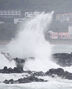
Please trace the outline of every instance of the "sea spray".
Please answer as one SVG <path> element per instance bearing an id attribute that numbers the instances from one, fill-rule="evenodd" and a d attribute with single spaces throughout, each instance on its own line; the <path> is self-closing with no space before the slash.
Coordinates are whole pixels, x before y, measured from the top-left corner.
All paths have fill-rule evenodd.
<path id="1" fill-rule="evenodd" d="M 21 28 L 18 33 L 17 33 L 15 38 L 11 40 L 11 41 L 7 46 L 8 51 L 11 56 L 10 57 L 12 58 L 9 58 L 13 60 L 12 61 L 10 60 L 9 62 L 9 59 L 7 60 L 8 57 L 6 57 L 2 54 L 0 52 L 0 62 L 3 64 L 0 64 L 0 68 L 4 68 L 4 66 L 11 67 L 15 67 L 15 64 L 13 59 L 17 57 L 20 59 L 21 58 L 25 60 L 26 58 L 26 62 L 24 66 L 24 71 L 25 69 L 27 70 L 42 71 L 47 71 L 48 69 L 55 68 L 63 68 L 63 69 L 68 71 L 71 72 L 72 72 L 72 67 L 62 67 L 58 65 L 53 61 L 51 59 L 52 49 L 52 45 L 46 40 L 45 39 L 44 33 L 48 30 L 51 25 L 49 24 L 52 22 L 53 12 L 49 13 L 44 13 L 44 12 L 40 14 L 27 19 L 26 17 L 25 22 L 22 22 L 24 23 L 20 25 L 20 29 Z"/>
<path id="2" fill-rule="evenodd" d="M 36 52 L 35 54 L 36 49 L 39 49 L 36 47 L 40 45 L 45 43 L 42 43 L 45 41 L 44 34 L 45 29 L 46 31 L 46 26 L 47 28 L 50 23 L 51 23 L 52 17 L 53 12 L 51 13 L 47 13 L 49 14 L 42 13 L 32 18 L 31 16 L 31 20 L 29 17 L 29 21 L 28 19 L 25 23 L 24 21 L 24 27 L 22 23 L 21 27 L 22 26 L 21 32 L 20 30 L 18 34 L 17 34 L 15 39 L 11 39 L 13 40 L 8 44 L 8 50 L 9 50 L 11 55 L 15 57 L 24 58 L 29 57 L 33 57 L 34 56 L 35 58 Z M 49 48 L 50 50 L 52 49 L 50 48 Z M 51 47 L 50 44 L 49 46 Z"/>
<path id="3" fill-rule="evenodd" d="M 8 69 L 9 68 L 11 67 L 12 68 L 16 67 L 14 60 L 10 61 L 1 53 L 0 54 L 0 69 L 3 69 L 6 65 Z"/>
<path id="4" fill-rule="evenodd" d="M 26 62 L 25 67 L 25 68 L 29 70 L 42 71 L 47 71 L 49 69 L 55 67 L 53 68 L 57 68 L 59 66 L 55 66 L 57 65 L 51 61 L 51 51 L 52 47 L 50 43 L 49 42 L 45 40 L 44 32 L 49 29 L 49 27 L 52 21 L 53 13 L 54 13 L 53 11 L 50 13 L 44 13 L 44 12 L 38 15 L 31 17 L 31 20 L 30 18 L 25 22 L 24 23 L 24 27 L 22 23 L 21 27 L 22 26 L 21 32 L 20 30 L 18 34 L 17 34 L 15 39 L 11 39 L 13 40 L 7 45 L 8 50 L 11 55 L 11 56 L 15 58 L 16 57 L 25 59 L 23 58 L 27 58 L 28 61 Z M 34 60 L 29 60 L 30 57 L 34 57 Z"/>

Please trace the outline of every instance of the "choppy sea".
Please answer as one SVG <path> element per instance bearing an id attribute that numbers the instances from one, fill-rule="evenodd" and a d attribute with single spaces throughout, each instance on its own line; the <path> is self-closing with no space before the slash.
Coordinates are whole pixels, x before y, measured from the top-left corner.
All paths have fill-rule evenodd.
<path id="1" fill-rule="evenodd" d="M 56 79 L 58 78 L 54 79 L 49 79 L 49 81 L 44 83 L 38 83 L 40 82 L 36 83 L 38 82 L 31 83 L 21 84 L 11 84 L 5 85 L 7 84 L 0 83 L 0 89 L 72 89 L 72 81 L 70 80 L 58 79 L 60 78 Z M 59 53 L 64 52 L 68 52 L 68 53 L 72 52 L 72 46 L 70 45 L 55 45 L 52 50 L 54 54 L 55 53 L 61 52 Z M 6 46 L 4 45 L 0 45 L 0 51 L 6 51 Z"/>

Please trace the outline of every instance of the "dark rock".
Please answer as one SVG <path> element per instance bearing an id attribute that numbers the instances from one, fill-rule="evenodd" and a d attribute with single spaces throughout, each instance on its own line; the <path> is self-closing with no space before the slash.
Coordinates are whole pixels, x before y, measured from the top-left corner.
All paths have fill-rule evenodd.
<path id="1" fill-rule="evenodd" d="M 13 69 L 11 68 L 7 68 L 6 66 L 2 69 L 0 69 L 0 73 L 23 73 L 24 71 L 20 68 L 14 67 Z"/>
<path id="2" fill-rule="evenodd" d="M 33 74 L 33 71 L 27 70 L 29 71 L 24 71 L 24 73 Z"/>
<path id="3" fill-rule="evenodd" d="M 34 71 L 33 76 L 44 76 L 45 74 L 45 73 L 41 71 L 39 72 L 35 72 Z"/>
<path id="4" fill-rule="evenodd" d="M 11 84 L 20 83 L 24 83 L 37 82 L 46 82 L 46 80 L 38 78 L 34 76 L 30 76 L 26 78 L 21 78 L 17 80 L 9 79 L 11 80 L 5 80 L 4 83 L 7 84 Z"/>
<path id="5" fill-rule="evenodd" d="M 25 63 L 25 59 L 18 58 L 14 58 L 15 64 L 16 62 L 16 67 L 22 71 L 23 71 L 24 63 Z"/>
<path id="6" fill-rule="evenodd" d="M 21 68 L 14 67 L 13 71 L 15 72 L 13 73 L 23 73 L 23 69 Z"/>
<path id="7" fill-rule="evenodd" d="M 57 53 L 53 54 L 53 61 L 60 65 L 61 66 L 65 67 L 66 66 L 71 66 L 72 64 L 72 53 L 68 54 L 70 53 Z"/>
<path id="8" fill-rule="evenodd" d="M 66 79 L 72 80 L 72 73 L 70 73 L 66 71 L 65 70 L 63 77 Z"/>
<path id="9" fill-rule="evenodd" d="M 9 84 L 9 81 L 7 80 L 4 81 L 5 84 Z"/>
<path id="10" fill-rule="evenodd" d="M 8 80 L 5 80 L 4 83 L 7 84 L 13 84 L 14 80 L 12 79 Z"/>
<path id="11" fill-rule="evenodd" d="M 61 68 L 57 68 L 59 69 L 51 69 L 45 73 L 47 74 L 45 75 L 50 75 L 57 74 L 55 75 L 62 76 L 64 74 L 64 70 Z"/>
<path id="12" fill-rule="evenodd" d="M 54 77 L 54 75 L 56 75 L 65 79 L 67 79 L 72 80 L 72 73 L 66 72 L 68 71 L 64 71 L 62 68 L 57 68 L 59 69 L 51 69 L 45 73 L 46 75 Z"/>
<path id="13" fill-rule="evenodd" d="M 7 70 L 7 66 L 5 66 L 4 68 L 5 72 Z"/>
<path id="14" fill-rule="evenodd" d="M 8 68 L 8 72 L 11 73 L 13 72 L 13 69 L 12 68 Z"/>

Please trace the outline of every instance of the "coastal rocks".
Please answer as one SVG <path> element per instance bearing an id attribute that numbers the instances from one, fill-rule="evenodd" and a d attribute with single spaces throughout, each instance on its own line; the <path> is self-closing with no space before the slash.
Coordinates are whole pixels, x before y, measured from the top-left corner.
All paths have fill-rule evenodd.
<path id="1" fill-rule="evenodd" d="M 45 76 L 45 73 L 41 71 L 39 72 L 35 72 L 31 75 L 36 76 Z"/>
<path id="2" fill-rule="evenodd" d="M 53 54 L 53 61 L 54 61 L 61 66 L 66 67 L 67 66 L 71 66 L 72 64 L 72 53 L 57 53 Z"/>
<path id="3" fill-rule="evenodd" d="M 45 73 L 47 74 L 45 75 L 51 75 L 55 74 L 59 76 L 62 76 L 64 74 L 64 70 L 60 68 L 56 69 L 51 69 Z"/>
<path id="4" fill-rule="evenodd" d="M 59 69 L 51 69 L 45 73 L 47 75 L 53 77 L 56 75 L 59 77 L 66 79 L 72 80 L 72 73 L 70 73 L 66 71 L 65 71 L 61 68 L 57 68 Z"/>
<path id="5" fill-rule="evenodd" d="M 23 71 L 23 75 L 26 73 L 29 75 L 25 76 L 21 76 L 20 78 L 16 79 L 15 80 L 11 78 L 12 79 L 7 80 L 9 79 L 4 80 L 3 83 L 8 84 L 16 84 L 25 83 L 38 82 L 46 82 L 49 80 L 45 80 L 42 78 L 46 76 L 47 77 L 48 76 L 56 78 L 55 77 L 57 76 L 64 79 L 72 80 L 72 73 L 70 73 L 66 71 L 65 72 L 62 68 L 58 68 L 56 69 L 51 69 L 49 70 L 45 73 L 41 71 L 40 72 L 30 71 Z M 5 67 L 4 69 L 6 70 L 8 68 Z"/>
<path id="6" fill-rule="evenodd" d="M 21 69 L 19 70 L 23 71 L 23 68 L 25 63 L 25 59 L 18 58 L 14 58 L 14 60 L 16 64 L 17 69 Z"/>
<path id="7" fill-rule="evenodd" d="M 13 69 L 11 68 L 7 68 L 6 66 L 2 69 L 0 69 L 0 73 L 23 73 L 24 71 L 20 68 L 14 67 Z"/>
<path id="8" fill-rule="evenodd" d="M 46 82 L 46 80 L 39 78 L 38 78 L 34 76 L 28 76 L 30 77 L 22 78 L 21 78 L 17 80 L 9 79 L 11 80 L 6 80 L 2 83 L 9 84 L 17 84 L 24 83 L 37 82 Z"/>

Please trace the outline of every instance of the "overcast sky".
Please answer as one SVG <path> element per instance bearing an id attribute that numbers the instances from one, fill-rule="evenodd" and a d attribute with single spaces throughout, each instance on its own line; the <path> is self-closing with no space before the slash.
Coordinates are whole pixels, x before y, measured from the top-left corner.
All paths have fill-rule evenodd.
<path id="1" fill-rule="evenodd" d="M 56 14 L 57 13 L 72 12 L 72 0 L 0 0 L 0 10 L 6 10 L 15 9 L 19 9 L 23 10 L 21 9 L 28 11 L 48 11 L 46 12 L 54 10 Z M 12 25 L 11 27 L 11 25 L 7 26 L 9 25 L 2 26 L 4 25 L 1 26 L 0 24 L 0 40 L 9 40 L 13 37 L 14 37 L 16 31 L 16 27 Z"/>
<path id="2" fill-rule="evenodd" d="M 23 9 L 27 10 L 25 9 L 30 10 L 45 10 L 49 11 L 47 10 L 51 11 L 49 10 L 54 10 L 58 12 L 62 12 L 63 10 L 63 12 L 68 11 L 72 11 L 71 7 L 72 9 L 72 0 L 0 0 L 0 8 L 3 9 Z"/>

